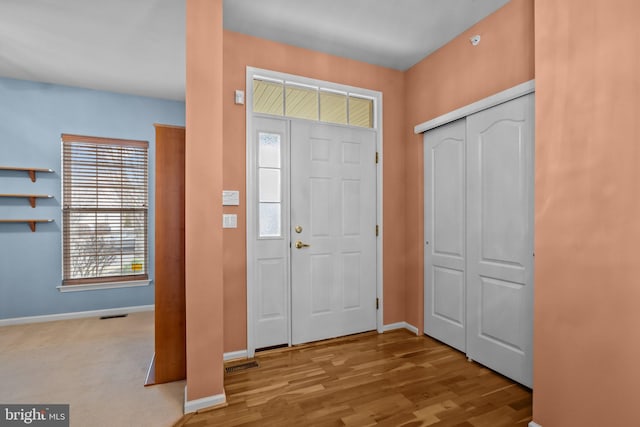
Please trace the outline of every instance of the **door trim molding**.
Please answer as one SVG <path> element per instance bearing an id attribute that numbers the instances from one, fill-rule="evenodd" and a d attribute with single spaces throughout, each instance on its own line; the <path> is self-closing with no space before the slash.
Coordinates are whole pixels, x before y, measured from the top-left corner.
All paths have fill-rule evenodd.
<path id="1" fill-rule="evenodd" d="M 415 126 L 414 131 L 415 134 L 420 134 L 437 127 L 481 111 L 522 96 L 535 92 L 535 80 L 531 80 L 518 85 L 497 93 L 488 97 L 445 114 Z"/>
<path id="2" fill-rule="evenodd" d="M 247 66 L 246 71 L 245 97 L 246 129 L 245 139 L 246 149 L 246 181 L 245 185 L 246 239 L 247 250 L 246 255 L 247 323 L 247 357 L 252 358 L 255 354 L 254 320 L 252 309 L 255 295 L 253 282 L 254 268 L 252 261 L 255 254 L 254 240 L 251 232 L 255 232 L 255 214 L 250 205 L 251 201 L 255 199 L 256 191 L 250 184 L 253 179 L 251 156 L 254 150 L 252 143 L 253 129 L 253 95 L 252 90 L 254 76 L 279 81 L 292 81 L 299 84 L 305 84 L 361 94 L 374 100 L 376 107 L 374 113 L 374 130 L 376 134 L 376 150 L 379 155 L 376 167 L 376 222 L 379 227 L 379 234 L 377 238 L 376 251 L 377 272 L 376 277 L 376 290 L 379 306 L 376 312 L 376 329 L 379 334 L 384 332 L 383 317 L 384 319 L 383 248 L 384 225 L 383 216 L 383 166 L 384 162 L 383 147 L 383 96 L 382 92 L 279 72 Z M 282 116 L 270 116 L 284 120 L 298 120 Z M 291 326 L 289 328 L 289 345 L 291 345 Z"/>

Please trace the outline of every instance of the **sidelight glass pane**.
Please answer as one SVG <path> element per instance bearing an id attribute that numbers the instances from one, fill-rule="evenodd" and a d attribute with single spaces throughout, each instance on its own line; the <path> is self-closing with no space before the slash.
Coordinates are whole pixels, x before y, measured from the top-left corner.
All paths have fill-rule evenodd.
<path id="1" fill-rule="evenodd" d="M 263 167 L 280 168 L 281 162 L 281 136 L 277 134 L 259 132 L 259 153 L 258 166 Z"/>
<path id="2" fill-rule="evenodd" d="M 313 120 L 318 120 L 318 92 L 316 89 L 296 86 L 286 86 L 286 116 L 291 117 Z"/>
<path id="3" fill-rule="evenodd" d="M 325 122 L 341 124 L 347 124 L 347 97 L 345 93 L 338 93 L 326 91 L 320 91 L 320 120 Z"/>
<path id="4" fill-rule="evenodd" d="M 254 112 L 283 116 L 284 107 L 284 87 L 282 83 L 258 80 L 253 80 L 253 108 Z"/>
<path id="5" fill-rule="evenodd" d="M 259 202 L 271 202 L 276 203 L 281 201 L 281 190 L 280 169 L 275 169 L 259 168 Z"/>
<path id="6" fill-rule="evenodd" d="M 373 100 L 351 96 L 349 98 L 349 124 L 351 125 L 369 128 L 373 128 Z"/>
<path id="7" fill-rule="evenodd" d="M 281 237 L 281 203 L 260 203 L 259 208 L 259 233 L 260 237 Z"/>

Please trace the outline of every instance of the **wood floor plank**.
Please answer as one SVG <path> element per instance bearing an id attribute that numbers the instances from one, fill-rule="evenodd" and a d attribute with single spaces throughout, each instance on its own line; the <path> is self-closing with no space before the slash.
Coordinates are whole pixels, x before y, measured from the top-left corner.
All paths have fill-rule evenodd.
<path id="1" fill-rule="evenodd" d="M 186 427 L 237 426 L 402 426 L 406 427 L 435 426 L 477 427 L 526 426 L 531 419 L 532 396 L 530 390 L 474 362 L 468 362 L 465 355 L 429 337 L 417 337 L 403 329 L 382 334 L 368 333 L 290 348 L 272 350 L 257 354 L 258 367 L 225 374 L 225 388 L 228 406 L 186 417 L 178 424 Z"/>

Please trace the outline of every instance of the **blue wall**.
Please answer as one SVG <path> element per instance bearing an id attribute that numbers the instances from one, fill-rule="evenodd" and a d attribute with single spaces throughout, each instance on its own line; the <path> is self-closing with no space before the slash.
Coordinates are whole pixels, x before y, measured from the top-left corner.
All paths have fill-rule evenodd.
<path id="1" fill-rule="evenodd" d="M 54 223 L 38 225 L 35 233 L 31 232 L 27 224 L 0 224 L 0 319 L 154 304 L 154 286 L 98 290 L 61 293 L 56 287 L 60 285 L 62 273 L 61 226 L 61 151 L 60 134 L 65 133 L 150 141 L 149 158 L 149 269 L 151 279 L 154 273 L 155 141 L 154 123 L 185 125 L 185 102 L 171 101 L 10 79 L 0 78 L 0 166 L 52 168 L 56 173 L 40 173 L 33 184 L 26 173 L 0 171 L 0 193 L 23 193 L 52 194 L 54 199 L 39 199 L 33 210 L 26 199 L 0 198 L 0 218 L 52 218 Z"/>

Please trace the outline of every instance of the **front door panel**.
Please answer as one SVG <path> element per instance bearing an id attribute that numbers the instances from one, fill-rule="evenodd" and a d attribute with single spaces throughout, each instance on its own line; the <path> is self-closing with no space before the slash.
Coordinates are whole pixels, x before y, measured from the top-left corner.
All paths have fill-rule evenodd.
<path id="1" fill-rule="evenodd" d="M 367 129 L 358 129 L 295 120 L 291 121 L 291 249 L 292 345 L 376 329 L 376 240 L 375 233 L 376 207 L 375 132 Z"/>

